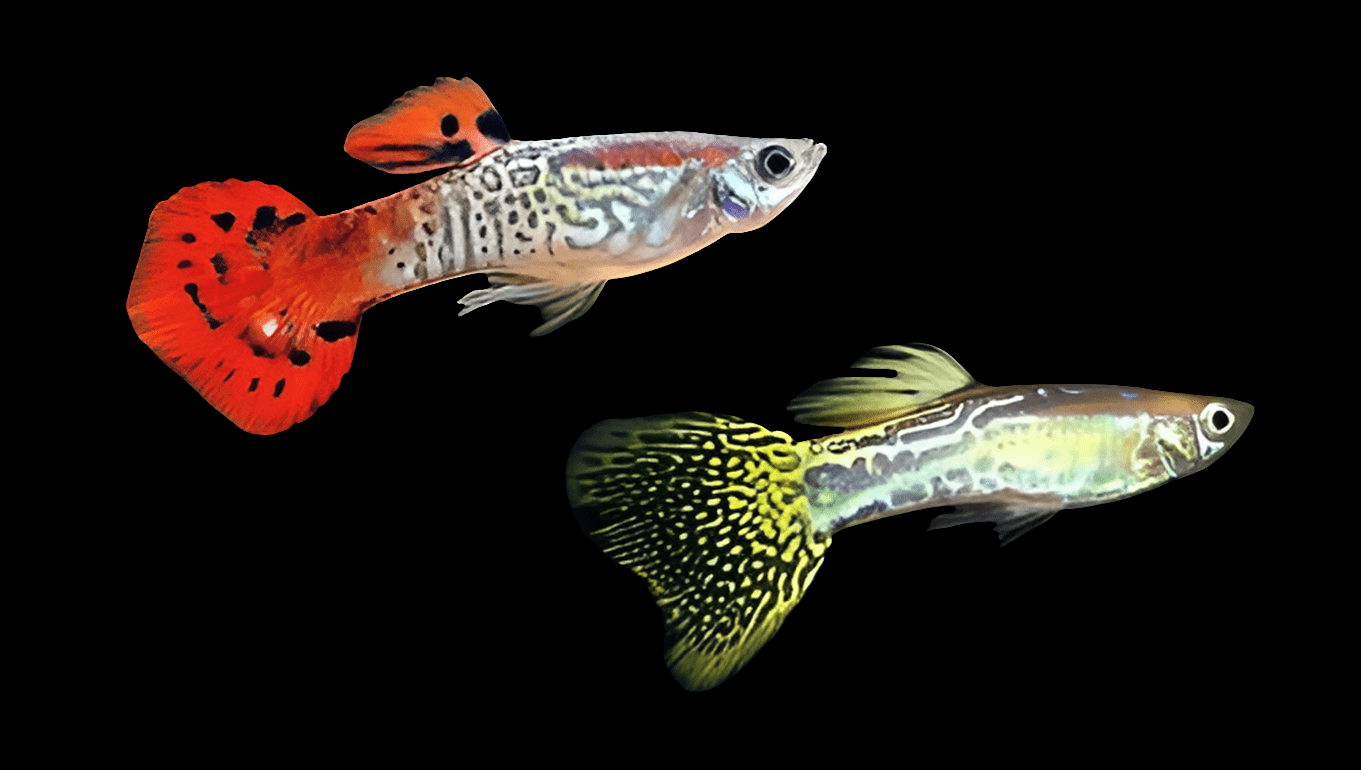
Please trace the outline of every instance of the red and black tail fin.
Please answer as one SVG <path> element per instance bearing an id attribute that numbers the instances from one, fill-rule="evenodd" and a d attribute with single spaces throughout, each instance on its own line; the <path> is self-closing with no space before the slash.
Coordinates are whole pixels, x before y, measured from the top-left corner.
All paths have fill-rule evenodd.
<path id="1" fill-rule="evenodd" d="M 345 270 L 347 254 L 335 253 L 337 243 L 327 236 L 327 221 L 280 187 L 231 179 L 224 183 L 208 182 L 184 189 L 154 208 L 126 306 L 139 337 L 208 401 L 244 431 L 272 435 L 308 418 L 336 389 L 352 362 L 362 310 L 361 294 L 347 284 L 360 280 L 354 270 Z"/>

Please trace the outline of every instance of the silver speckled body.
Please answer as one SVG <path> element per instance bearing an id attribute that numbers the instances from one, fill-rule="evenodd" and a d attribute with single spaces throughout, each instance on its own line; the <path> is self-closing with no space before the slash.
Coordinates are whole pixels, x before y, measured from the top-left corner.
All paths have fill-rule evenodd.
<path id="1" fill-rule="evenodd" d="M 469 310 L 500 299 L 545 306 L 544 295 L 653 270 L 693 253 L 728 233 L 755 229 L 771 219 L 799 194 L 815 172 L 826 148 L 809 140 L 759 139 L 672 132 L 510 143 L 469 167 L 456 169 L 388 199 L 411 215 L 383 236 L 369 270 L 371 282 L 391 288 L 387 296 L 436 281 L 477 272 L 509 277 L 499 287 L 472 293 L 464 301 Z M 779 175 L 771 175 L 768 154 L 775 146 L 789 165 L 776 165 Z"/>

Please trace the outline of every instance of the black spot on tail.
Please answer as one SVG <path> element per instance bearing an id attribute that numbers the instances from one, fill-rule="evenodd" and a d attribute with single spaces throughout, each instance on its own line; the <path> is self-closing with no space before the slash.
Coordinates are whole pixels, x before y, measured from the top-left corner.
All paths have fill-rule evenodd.
<path id="1" fill-rule="evenodd" d="M 218 252 L 211 261 L 219 277 L 218 279 L 220 283 L 225 283 L 225 275 L 228 271 L 228 267 L 223 253 Z"/>
<path id="2" fill-rule="evenodd" d="M 355 335 L 357 331 L 357 323 L 345 321 L 328 321 L 317 324 L 314 328 L 317 334 L 324 340 L 328 342 L 334 342 L 340 339 Z"/>
<path id="3" fill-rule="evenodd" d="M 229 212 L 225 212 L 219 214 L 211 215 L 210 219 L 225 232 L 229 232 L 235 221 L 235 215 Z"/>
<path id="4" fill-rule="evenodd" d="M 503 144 L 511 140 L 506 126 L 500 115 L 493 110 L 487 110 L 478 116 L 476 120 L 476 126 L 482 134 L 493 140 Z"/>
<path id="5" fill-rule="evenodd" d="M 212 317 L 208 309 L 198 298 L 198 286 L 191 282 L 183 287 L 186 292 L 200 311 L 211 329 L 215 329 L 221 326 L 222 322 Z"/>
<path id="6" fill-rule="evenodd" d="M 440 126 L 442 134 L 446 137 L 451 137 L 458 133 L 459 127 L 459 123 L 456 117 L 451 114 L 447 114 L 442 118 Z"/>
<path id="7" fill-rule="evenodd" d="M 257 230 L 269 227 L 274 223 L 277 218 L 276 213 L 276 208 L 272 206 L 261 206 L 257 210 L 251 229 Z"/>

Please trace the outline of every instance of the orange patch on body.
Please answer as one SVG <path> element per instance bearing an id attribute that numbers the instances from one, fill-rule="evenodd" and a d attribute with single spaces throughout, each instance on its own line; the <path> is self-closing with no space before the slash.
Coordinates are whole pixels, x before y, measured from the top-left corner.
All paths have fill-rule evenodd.
<path id="1" fill-rule="evenodd" d="M 690 159 L 699 159 L 706 167 L 713 168 L 721 166 L 736 155 L 741 150 L 738 146 L 707 145 L 692 146 L 658 140 L 646 140 L 603 145 L 597 147 L 577 149 L 564 154 L 562 160 L 564 165 L 591 168 L 619 169 L 640 166 L 677 166 Z"/>

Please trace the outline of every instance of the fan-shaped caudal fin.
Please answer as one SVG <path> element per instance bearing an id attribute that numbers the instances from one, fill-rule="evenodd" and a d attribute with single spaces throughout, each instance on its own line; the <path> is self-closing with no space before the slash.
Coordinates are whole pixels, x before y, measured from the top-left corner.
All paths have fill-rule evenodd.
<path id="1" fill-rule="evenodd" d="M 568 498 L 588 536 L 613 559 L 645 580 L 665 619 L 666 661 L 676 679 L 689 690 L 713 688 L 744 666 L 775 633 L 802 596 L 821 565 L 830 537 L 814 530 L 809 518 L 801 455 L 788 436 L 736 418 L 704 413 L 687 413 L 602 422 L 583 433 L 570 454 L 567 467 Z"/>
<path id="2" fill-rule="evenodd" d="M 439 78 L 432 86 L 415 88 L 403 95 L 382 112 L 355 125 L 346 137 L 345 151 L 352 156 L 388 173 L 413 173 L 472 163 L 510 141 L 506 126 L 486 95 L 471 79 Z"/>
<path id="3" fill-rule="evenodd" d="M 154 209 L 128 297 L 127 311 L 140 338 L 215 407 L 242 429 L 259 434 L 275 434 L 310 416 L 335 391 L 352 361 L 362 309 L 354 292 L 341 285 L 347 272 L 325 252 L 337 250 L 327 235 L 326 221 L 283 189 L 262 183 L 231 180 L 186 188 Z"/>

